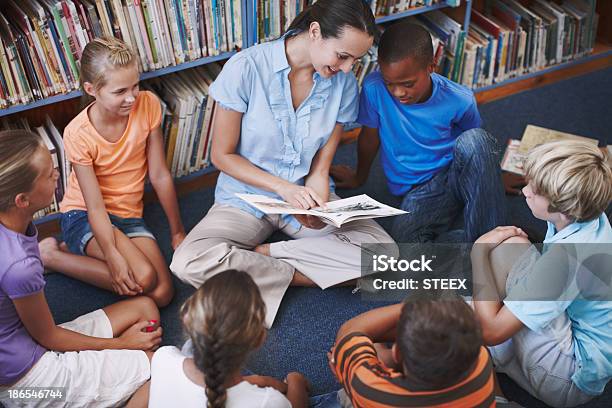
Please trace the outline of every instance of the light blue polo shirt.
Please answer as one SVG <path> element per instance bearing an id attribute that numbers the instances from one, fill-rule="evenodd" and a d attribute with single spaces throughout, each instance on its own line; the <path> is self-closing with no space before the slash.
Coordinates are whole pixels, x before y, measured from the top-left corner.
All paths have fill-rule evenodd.
<path id="1" fill-rule="evenodd" d="M 328 140 L 336 124 L 354 122 L 358 112 L 358 86 L 353 73 L 339 72 L 330 78 L 325 78 L 314 72 L 313 77 L 314 84 L 310 93 L 297 110 L 293 109 L 289 78 L 290 67 L 285 54 L 285 37 L 278 40 L 250 47 L 234 55 L 224 66 L 221 72 L 210 88 L 210 95 L 223 107 L 243 113 L 240 138 L 236 152 L 264 171 L 299 185 L 303 185 L 305 176 L 309 174 L 313 158 L 317 152 Z M 244 183 L 222 172 L 218 178 L 215 194 L 215 202 L 239 208 L 260 218 L 264 215 L 234 195 L 238 193 L 251 193 L 281 198 L 275 194 Z M 286 216 L 288 222 L 299 228 L 300 224 L 291 216 Z M 213 137 L 223 137 L 222 133 Z"/>
<path id="2" fill-rule="evenodd" d="M 381 143 L 381 163 L 385 173 L 390 193 L 401 197 L 414 185 L 422 183 L 430 179 L 438 172 L 449 165 L 453 158 L 453 151 L 457 137 L 465 131 L 481 127 L 481 118 L 479 114 L 473 92 L 465 87 L 435 73 L 431 75 L 432 85 L 432 94 L 426 102 L 410 105 L 401 104 L 387 89 L 380 72 L 376 71 L 366 77 L 363 84 L 360 101 L 358 122 L 367 127 L 378 129 Z"/>
<path id="3" fill-rule="evenodd" d="M 505 306 L 529 329 L 539 331 L 563 313 L 567 314 L 571 322 L 576 363 L 576 370 L 572 377 L 573 382 L 584 392 L 593 395 L 602 393 L 606 384 L 612 377 L 612 304 L 609 287 L 601 287 L 601 285 L 610 285 L 610 282 L 601 282 L 590 273 L 581 274 L 581 269 L 572 259 L 569 274 L 560 273 L 560 278 L 554 275 L 554 268 L 549 267 L 551 260 L 546 260 L 546 254 L 557 250 L 553 244 L 583 244 L 573 246 L 572 252 L 576 255 L 579 262 L 594 251 L 603 256 L 609 256 L 612 242 L 612 229 L 606 215 L 602 214 L 594 220 L 587 222 L 574 222 L 558 232 L 550 221 L 545 239 L 543 256 L 538 260 L 534 268 L 510 292 L 504 302 Z M 544 300 L 525 300 L 541 298 L 541 292 L 548 287 L 557 285 L 559 279 L 567 281 L 562 283 L 565 287 L 561 300 L 556 301 Z M 606 292 L 602 300 L 585 300 L 582 294 L 586 285 Z M 553 266 L 557 260 L 552 260 Z M 567 267 L 568 262 L 562 263 Z M 586 276 L 589 281 L 585 283 Z"/>

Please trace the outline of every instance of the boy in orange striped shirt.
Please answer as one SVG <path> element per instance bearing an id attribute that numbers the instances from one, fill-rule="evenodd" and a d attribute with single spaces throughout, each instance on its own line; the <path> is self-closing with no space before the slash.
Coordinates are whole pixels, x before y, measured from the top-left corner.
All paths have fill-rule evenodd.
<path id="1" fill-rule="evenodd" d="M 376 408 L 381 407 L 495 407 L 494 374 L 487 350 L 483 347 L 480 328 L 470 307 L 461 299 L 444 300 L 416 299 L 395 305 L 383 307 L 366 312 L 344 323 L 338 331 L 335 344 L 328 356 L 331 368 L 354 407 Z M 392 349 L 385 349 L 375 342 L 394 341 Z"/>

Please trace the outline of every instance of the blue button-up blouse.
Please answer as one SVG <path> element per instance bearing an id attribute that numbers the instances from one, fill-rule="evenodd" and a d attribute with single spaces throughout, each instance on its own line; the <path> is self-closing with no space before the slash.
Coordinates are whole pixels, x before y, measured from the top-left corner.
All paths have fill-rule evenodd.
<path id="1" fill-rule="evenodd" d="M 314 84 L 310 93 L 298 108 L 294 111 L 288 76 L 290 69 L 285 52 L 285 37 L 275 41 L 250 47 L 233 56 L 225 65 L 218 77 L 210 87 L 210 94 L 222 107 L 243 113 L 240 138 L 236 152 L 264 171 L 299 185 L 303 185 L 305 176 L 309 174 L 312 161 L 317 151 L 325 145 L 337 123 L 355 122 L 358 112 L 358 87 L 354 74 L 339 72 L 330 78 L 325 78 L 314 72 L 313 77 Z M 218 178 L 214 202 L 234 206 L 261 218 L 263 214 L 237 197 L 235 193 L 251 193 L 280 198 L 275 194 L 244 183 L 222 172 Z M 286 219 L 298 228 L 299 224 L 295 219 Z M 224 137 L 221 132 L 213 137 Z"/>

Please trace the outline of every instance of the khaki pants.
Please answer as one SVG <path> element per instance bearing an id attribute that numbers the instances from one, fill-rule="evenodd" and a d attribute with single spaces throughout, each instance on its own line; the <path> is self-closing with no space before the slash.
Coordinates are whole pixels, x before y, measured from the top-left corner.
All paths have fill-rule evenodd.
<path id="1" fill-rule="evenodd" d="M 373 220 L 357 220 L 338 228 L 329 225 L 319 231 L 303 227 L 298 230 L 284 221 L 280 215 L 269 215 L 259 219 L 253 215 L 231 206 L 215 204 L 208 213 L 190 232 L 174 254 L 170 269 L 179 279 L 197 288 L 208 278 L 229 269 L 242 270 L 249 273 L 259 288 L 267 309 L 266 326 L 271 326 L 280 305 L 282 298 L 292 279 L 296 269 L 319 284 L 324 289 L 335 284 L 361 277 L 361 243 L 395 245 L 391 237 Z M 275 243 L 270 246 L 270 258 L 251 250 L 263 242 L 277 229 L 290 236 L 293 240 Z"/>

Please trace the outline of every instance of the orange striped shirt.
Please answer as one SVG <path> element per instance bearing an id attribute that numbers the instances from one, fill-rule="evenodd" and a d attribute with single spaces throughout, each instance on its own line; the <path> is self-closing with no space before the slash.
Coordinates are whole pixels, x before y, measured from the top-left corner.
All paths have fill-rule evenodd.
<path id="1" fill-rule="evenodd" d="M 494 374 L 488 352 L 485 347 L 481 347 L 480 353 L 477 362 L 469 375 L 453 386 L 437 390 L 424 389 L 422 385 L 414 384 L 402 373 L 386 367 L 378 358 L 373 343 L 370 338 L 361 333 L 350 333 L 341 340 L 337 345 L 334 352 L 334 362 L 335 374 L 345 389 L 355 408 L 410 407 L 437 407 L 441 408 L 474 407 L 495 407 L 494 380 Z"/>

